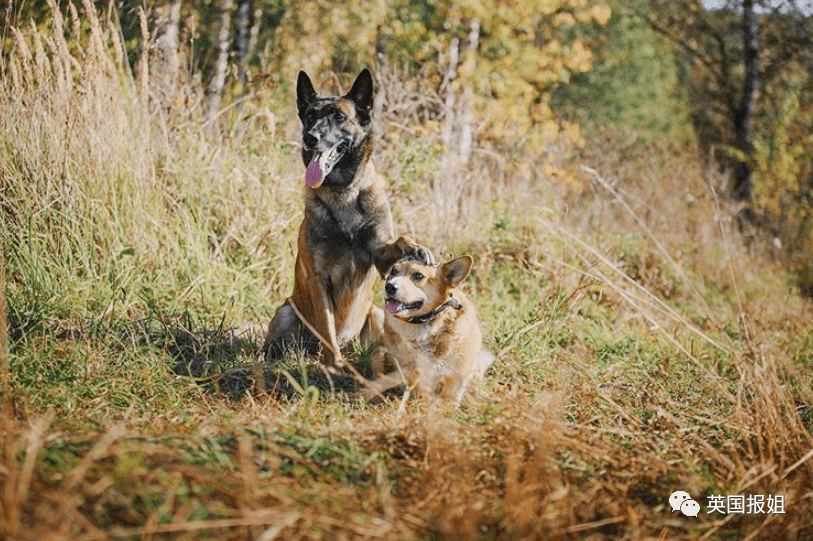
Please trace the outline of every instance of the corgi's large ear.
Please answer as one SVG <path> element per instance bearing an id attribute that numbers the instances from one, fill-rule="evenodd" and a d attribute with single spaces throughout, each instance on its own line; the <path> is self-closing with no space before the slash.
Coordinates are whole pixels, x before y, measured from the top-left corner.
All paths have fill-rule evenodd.
<path id="1" fill-rule="evenodd" d="M 372 76 L 369 70 L 364 68 L 357 77 L 352 87 L 345 97 L 354 102 L 359 110 L 367 113 L 371 110 L 373 102 L 373 83 Z"/>
<path id="2" fill-rule="evenodd" d="M 307 107 L 316 102 L 318 98 L 311 81 L 308 75 L 304 71 L 300 71 L 298 76 L 296 92 L 297 98 L 297 106 L 300 113 Z"/>
<path id="3" fill-rule="evenodd" d="M 464 255 L 444 263 L 440 268 L 440 274 L 450 287 L 456 287 L 466 279 L 470 272 L 473 265 L 473 258 L 468 255 Z"/>

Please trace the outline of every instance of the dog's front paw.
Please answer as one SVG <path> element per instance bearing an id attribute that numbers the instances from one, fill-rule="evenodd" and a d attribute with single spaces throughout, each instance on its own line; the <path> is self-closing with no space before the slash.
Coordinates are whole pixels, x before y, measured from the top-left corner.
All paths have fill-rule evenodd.
<path id="1" fill-rule="evenodd" d="M 402 236 L 396 241 L 396 245 L 399 249 L 401 253 L 401 258 L 409 259 L 428 266 L 436 266 L 437 263 L 433 253 L 426 247 L 415 242 L 414 240 L 407 236 Z"/>
<path id="2" fill-rule="evenodd" d="M 402 259 L 407 258 L 425 265 L 432 266 L 438 266 L 433 253 L 427 248 L 417 243 L 408 236 L 401 236 L 395 242 L 381 246 L 374 253 L 374 262 L 382 278 L 396 262 Z"/>

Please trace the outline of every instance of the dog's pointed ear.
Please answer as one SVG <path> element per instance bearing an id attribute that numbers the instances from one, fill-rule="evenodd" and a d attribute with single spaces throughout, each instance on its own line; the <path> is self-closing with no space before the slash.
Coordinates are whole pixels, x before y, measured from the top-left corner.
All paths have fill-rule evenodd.
<path id="1" fill-rule="evenodd" d="M 372 76 L 369 70 L 365 68 L 360 72 L 353 85 L 346 97 L 354 102 L 359 109 L 366 112 L 371 110 L 373 102 L 373 83 Z"/>
<path id="2" fill-rule="evenodd" d="M 309 105 L 315 103 L 317 100 L 317 96 L 309 76 L 304 71 L 300 71 L 298 76 L 296 92 L 297 98 L 297 107 L 300 112 Z"/>
<path id="3" fill-rule="evenodd" d="M 473 258 L 467 254 L 456 258 L 445 263 L 439 268 L 440 274 L 447 283 L 452 287 L 456 287 L 466 279 L 470 272 L 473 265 Z"/>

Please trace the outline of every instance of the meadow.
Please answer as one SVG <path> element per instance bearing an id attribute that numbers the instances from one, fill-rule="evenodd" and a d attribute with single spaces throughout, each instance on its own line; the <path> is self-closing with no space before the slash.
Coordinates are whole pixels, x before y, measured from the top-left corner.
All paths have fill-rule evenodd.
<path id="1" fill-rule="evenodd" d="M 411 235 L 444 256 L 472 254 L 476 265 L 464 288 L 481 312 L 486 346 L 498 355 L 481 394 L 457 408 L 394 397 L 376 406 L 356 399 L 353 379 L 326 377 L 316 359 L 292 355 L 276 366 L 261 362 L 262 328 L 290 291 L 304 180 L 293 86 L 263 88 L 226 104 L 214 121 L 202 114 L 203 90 L 187 80 L 177 101 L 161 107 L 152 98 L 150 64 L 130 65 L 112 23 L 91 15 L 86 27 L 67 31 L 72 21 L 53 18 L 51 32 L 9 29 L 0 86 L 0 240 L 2 245 L 0 360 L 2 397 L 0 465 L 0 537 L 11 540 L 199 539 L 313 540 L 374 539 L 584 540 L 813 539 L 813 307 L 776 255 L 773 241 L 737 228 L 735 207 L 723 197 L 728 176 L 705 161 L 693 144 L 585 134 L 579 145 L 564 140 L 543 149 L 475 147 L 464 161 L 450 149 L 444 127 L 460 125 L 460 117 L 427 118 L 424 112 L 445 98 L 403 68 L 374 65 L 376 83 L 387 91 L 376 129 L 376 167 L 387 179 L 397 231 Z M 709 513 L 711 496 L 782 496 L 783 512 Z M 675 490 L 687 491 L 702 507 L 696 518 L 672 510 L 667 499 Z M 324 93 L 346 88 L 356 73 L 310 73 Z M 358 350 L 350 357 L 365 374 L 370 355 Z"/>

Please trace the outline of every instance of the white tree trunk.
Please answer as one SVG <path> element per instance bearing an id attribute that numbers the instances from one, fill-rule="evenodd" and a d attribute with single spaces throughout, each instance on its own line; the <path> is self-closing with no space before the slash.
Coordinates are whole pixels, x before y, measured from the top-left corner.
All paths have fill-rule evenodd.
<path id="1" fill-rule="evenodd" d="M 230 44 L 229 36 L 230 32 L 231 12 L 233 8 L 232 0 L 220 0 L 218 4 L 220 12 L 220 19 L 217 48 L 217 56 L 213 73 L 206 91 L 207 103 L 207 123 L 212 123 L 218 114 L 219 110 L 228 67 L 228 60 Z"/>
<path id="2" fill-rule="evenodd" d="M 151 61 L 153 75 L 151 91 L 155 100 L 164 108 L 169 108 L 177 99 L 180 63 L 179 58 L 179 28 L 181 8 L 181 0 L 171 0 L 169 4 L 158 11 L 156 23 L 157 34 Z"/>

